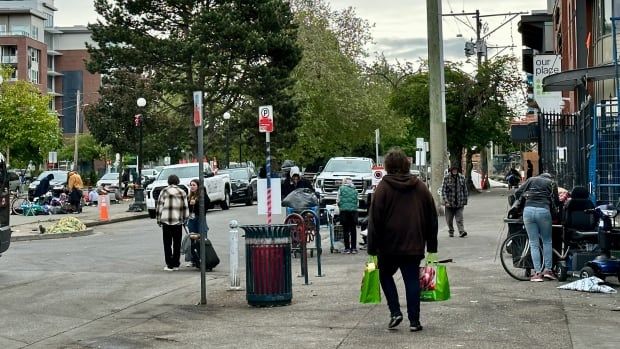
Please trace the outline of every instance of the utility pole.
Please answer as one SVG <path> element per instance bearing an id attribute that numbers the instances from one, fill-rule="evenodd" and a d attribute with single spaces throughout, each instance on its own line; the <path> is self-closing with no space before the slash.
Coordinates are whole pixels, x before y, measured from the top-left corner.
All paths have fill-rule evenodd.
<path id="1" fill-rule="evenodd" d="M 73 161 L 74 163 L 73 170 L 76 171 L 78 170 L 78 139 L 80 128 L 79 130 L 80 112 L 80 90 L 77 90 L 76 97 L 76 108 L 75 123 L 74 156 Z"/>
<path id="2" fill-rule="evenodd" d="M 445 84 L 443 54 L 443 45 L 441 7 L 441 1 L 433 0 L 427 0 L 427 29 L 429 76 L 429 97 L 430 119 L 430 145 L 431 167 L 431 190 L 437 207 L 437 211 L 442 214 L 441 198 L 439 192 L 443 179 L 443 174 L 447 164 L 446 116 L 445 107 Z"/>
<path id="3" fill-rule="evenodd" d="M 467 56 L 473 55 L 474 48 L 477 58 L 477 70 L 479 70 L 482 63 L 482 58 L 487 58 L 487 51 L 486 38 L 496 31 L 522 14 L 527 14 L 527 12 L 513 12 L 485 15 L 481 15 L 479 10 L 474 11 L 476 12 L 442 14 L 442 16 L 449 16 L 453 17 L 462 23 L 468 26 L 476 32 L 476 40 L 473 46 L 471 42 L 467 42 L 465 46 L 465 51 Z M 487 145 L 483 145 L 480 152 L 482 176 L 488 176 L 492 174 L 492 164 L 490 167 L 488 163 L 493 161 L 493 146 L 491 141 L 491 152 L 487 152 Z M 483 35 L 482 30 L 483 25 L 481 19 L 483 17 L 496 17 L 499 16 L 511 16 L 495 28 Z M 458 16 L 473 16 L 475 19 L 475 29 L 470 24 L 459 19 Z M 488 179 L 484 182 L 488 184 Z"/>

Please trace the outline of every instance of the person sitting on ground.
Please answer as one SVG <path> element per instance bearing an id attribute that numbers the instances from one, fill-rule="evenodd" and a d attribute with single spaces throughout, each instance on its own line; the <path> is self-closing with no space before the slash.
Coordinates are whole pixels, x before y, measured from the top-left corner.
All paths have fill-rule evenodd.
<path id="1" fill-rule="evenodd" d="M 96 188 L 90 188 L 90 190 L 88 194 L 89 204 L 89 205 L 93 206 L 97 206 L 99 194 Z"/>

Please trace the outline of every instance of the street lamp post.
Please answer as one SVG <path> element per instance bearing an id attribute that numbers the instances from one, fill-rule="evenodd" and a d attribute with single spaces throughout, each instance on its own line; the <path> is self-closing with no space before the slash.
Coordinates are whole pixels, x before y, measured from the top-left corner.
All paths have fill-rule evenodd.
<path id="1" fill-rule="evenodd" d="M 228 112 L 225 112 L 223 115 L 224 120 L 226 120 L 227 125 L 226 144 L 226 168 L 230 167 L 229 166 L 229 142 L 230 124 L 229 120 L 231 116 L 232 115 Z"/>
<path id="2" fill-rule="evenodd" d="M 138 127 L 139 135 L 138 163 L 138 172 L 137 185 L 134 189 L 134 203 L 129 207 L 129 211 L 138 212 L 144 211 L 146 207 L 144 199 L 144 188 L 142 188 L 141 180 L 142 166 L 142 158 L 143 128 L 143 124 L 144 118 L 143 114 L 136 114 L 135 117 L 135 126 Z M 137 99 L 137 106 L 142 109 L 146 106 L 146 100 L 141 97 Z"/>

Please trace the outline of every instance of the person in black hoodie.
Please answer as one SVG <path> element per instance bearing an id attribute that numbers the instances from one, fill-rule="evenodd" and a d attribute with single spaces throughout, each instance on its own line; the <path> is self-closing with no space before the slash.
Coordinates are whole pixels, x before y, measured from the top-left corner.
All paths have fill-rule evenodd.
<path id="1" fill-rule="evenodd" d="M 375 190 L 371 201 L 368 219 L 368 255 L 378 255 L 378 266 L 381 286 L 387 301 L 390 314 L 388 329 L 394 329 L 403 319 L 396 287 L 393 276 L 399 268 L 401 272 L 406 292 L 408 318 L 410 322 L 410 331 L 419 331 L 423 329 L 420 323 L 420 300 L 419 269 L 420 261 L 424 258 L 425 250 L 429 253 L 437 253 L 437 238 L 438 228 L 437 213 L 434 201 L 430 192 L 424 183 L 409 173 L 410 163 L 405 153 L 399 148 L 393 148 L 385 155 L 384 164 L 387 174 L 382 179 Z"/>
<path id="2" fill-rule="evenodd" d="M 36 198 L 43 196 L 50 190 L 50 181 L 54 179 L 54 175 L 50 173 L 47 176 L 40 180 L 39 184 L 36 187 L 33 195 L 35 199 Z"/>

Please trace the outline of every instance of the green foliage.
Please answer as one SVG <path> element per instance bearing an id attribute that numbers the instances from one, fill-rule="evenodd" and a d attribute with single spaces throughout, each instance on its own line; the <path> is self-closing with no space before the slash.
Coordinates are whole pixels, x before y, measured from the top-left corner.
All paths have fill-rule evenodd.
<path id="1" fill-rule="evenodd" d="M 241 125 L 251 125 L 251 134 L 258 145 L 258 132 L 256 123 L 257 107 L 268 103 L 274 106 L 277 131 L 283 139 L 295 129 L 296 106 L 291 97 L 291 85 L 290 72 L 298 63 L 302 53 L 295 43 L 296 32 L 288 2 L 275 0 L 147 1 L 95 0 L 93 5 L 103 20 L 89 26 L 97 46 L 88 46 L 91 57 L 87 65 L 90 71 L 109 74 L 119 69 L 126 69 L 149 77 L 154 82 L 154 89 L 160 92 L 160 102 L 176 112 L 176 116 L 184 121 L 187 132 L 176 135 L 170 145 L 178 148 L 177 141 L 196 136 L 190 117 L 193 105 L 192 91 L 205 91 L 206 138 L 211 142 L 209 149 L 222 149 L 222 114 L 230 109 L 237 118 L 243 118 Z M 135 135 L 130 131 L 128 140 L 113 139 L 117 149 L 128 150 Z M 107 114 L 100 109 L 101 116 Z"/>
<path id="2" fill-rule="evenodd" d="M 334 156 L 346 156 L 353 155 L 354 151 L 374 142 L 374 130 L 379 128 L 384 136 L 400 135 L 404 121 L 388 108 L 387 100 L 392 88 L 384 81 L 371 74 L 367 74 L 359 60 L 364 54 L 362 48 L 369 37 L 369 26 L 355 16 L 354 12 L 350 9 L 344 12 L 333 12 L 321 1 L 315 3 L 301 2 L 297 4 L 296 21 L 299 27 L 298 43 L 304 50 L 304 57 L 293 73 L 296 80 L 295 93 L 300 102 L 300 125 L 297 131 L 297 143 L 286 153 L 286 157 L 294 159 L 301 163 L 311 163 Z"/>
<path id="3" fill-rule="evenodd" d="M 451 63 L 445 64 L 445 91 L 447 139 L 451 160 L 459 160 L 463 149 L 470 151 L 475 147 L 479 149 L 492 141 L 501 144 L 507 142 L 509 123 L 514 114 L 508 100 L 520 86 L 519 73 L 514 69 L 515 57 L 500 57 L 481 64 L 477 76 L 473 77 L 461 70 L 459 65 Z M 424 63 L 419 71 L 405 78 L 391 95 L 390 104 L 398 113 L 412 118 L 407 138 L 414 141 L 416 137 L 429 138 L 429 108 L 428 69 Z"/>
<path id="4" fill-rule="evenodd" d="M 26 81 L 21 80 L 9 82 L 10 68 L 0 66 L 0 74 L 4 80 L 0 87 L 0 149 L 9 149 L 11 160 L 23 164 L 30 160 L 41 161 L 43 157 L 47 158 L 47 153 L 60 145 L 61 137 L 61 132 L 56 114 L 51 114 L 48 108 L 50 97 L 42 94 L 36 86 Z"/>

